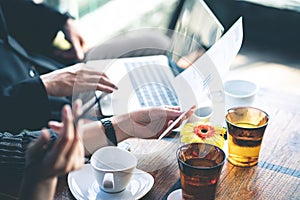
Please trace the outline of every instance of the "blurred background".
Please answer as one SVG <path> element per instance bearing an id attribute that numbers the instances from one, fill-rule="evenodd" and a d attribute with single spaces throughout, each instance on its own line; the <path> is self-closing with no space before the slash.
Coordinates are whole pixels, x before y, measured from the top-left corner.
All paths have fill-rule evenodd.
<path id="1" fill-rule="evenodd" d="M 88 0 L 34 0 L 37 2 L 43 2 L 63 12 L 67 11 L 73 16 L 80 21 L 87 35 L 99 28 L 98 37 L 90 40 L 96 41 L 111 37 L 111 34 L 117 34 L 118 32 L 142 27 L 155 27 L 168 28 L 179 4 L 181 0 Z M 273 46 L 275 44 L 285 48 L 293 48 L 300 49 L 299 44 L 300 28 L 299 24 L 300 18 L 300 0 L 205 0 L 206 2 L 221 22 L 227 28 L 240 16 L 244 17 L 245 42 L 258 42 L 264 45 L 269 45 Z"/>
<path id="2" fill-rule="evenodd" d="M 284 92 L 292 93 L 300 95 L 300 32 L 300 0 L 205 0 L 208 5 L 227 30 L 239 16 L 243 16 L 244 26 L 244 40 L 243 45 L 239 53 L 231 67 L 232 71 L 227 78 L 233 78 L 250 79 L 255 81 L 263 87 L 270 88 Z M 78 23 L 89 44 L 95 45 L 123 32 L 137 28 L 153 27 L 164 28 L 170 28 L 174 23 L 172 20 L 176 14 L 178 6 L 182 0 L 34 0 L 38 2 L 43 1 L 48 4 L 63 12 L 69 11 L 78 21 Z"/>

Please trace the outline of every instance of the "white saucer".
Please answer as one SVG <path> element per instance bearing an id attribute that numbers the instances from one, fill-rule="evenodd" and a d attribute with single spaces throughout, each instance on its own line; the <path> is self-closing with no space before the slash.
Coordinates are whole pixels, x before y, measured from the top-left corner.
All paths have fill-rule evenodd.
<path id="1" fill-rule="evenodd" d="M 171 193 L 168 195 L 167 200 L 181 200 L 182 198 L 182 189 L 179 189 L 175 190 Z"/>
<path id="2" fill-rule="evenodd" d="M 90 164 L 85 164 L 82 169 L 75 171 L 69 173 L 68 178 L 68 185 L 73 196 L 78 200 L 91 200 L 89 199 L 98 200 L 121 200 L 119 199 L 126 200 L 136 200 L 141 198 L 149 192 L 152 187 L 154 183 L 154 178 L 148 173 L 138 169 L 137 168 L 132 176 L 131 180 L 124 191 L 117 193 L 107 193 L 100 190 L 99 186 L 93 174 L 92 167 Z"/>

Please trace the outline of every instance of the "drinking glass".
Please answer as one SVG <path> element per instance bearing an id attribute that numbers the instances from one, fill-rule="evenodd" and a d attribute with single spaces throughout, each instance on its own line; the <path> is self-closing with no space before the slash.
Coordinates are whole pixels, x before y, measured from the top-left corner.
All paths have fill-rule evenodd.
<path id="1" fill-rule="evenodd" d="M 176 153 L 180 171 L 180 178 L 182 189 L 182 199 L 187 200 L 210 200 L 215 199 L 216 190 L 218 181 L 225 161 L 225 154 L 222 149 L 216 146 L 210 144 L 204 143 L 189 143 L 191 144 L 186 144 L 177 149 L 177 153 Z"/>
<path id="2" fill-rule="evenodd" d="M 268 114 L 264 111 L 257 108 L 244 106 L 246 107 L 235 107 L 228 110 L 225 117 L 227 126 L 228 138 L 228 159 L 230 163 L 237 166 L 244 167 L 248 167 L 256 165 L 258 161 L 262 141 L 266 128 L 268 124 L 269 118 Z"/>

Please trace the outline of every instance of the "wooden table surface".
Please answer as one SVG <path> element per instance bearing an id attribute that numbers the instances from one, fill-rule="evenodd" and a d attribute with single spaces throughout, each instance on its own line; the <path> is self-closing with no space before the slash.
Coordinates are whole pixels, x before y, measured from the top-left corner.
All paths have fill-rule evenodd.
<path id="1" fill-rule="evenodd" d="M 226 162 L 222 171 L 217 191 L 216 200 L 236 199 L 241 200 L 300 200 L 300 93 L 299 86 L 300 80 L 299 60 L 292 62 L 289 58 L 281 62 L 281 58 L 271 54 L 267 56 L 261 52 L 254 51 L 255 56 L 250 57 L 248 61 L 243 54 L 235 60 L 243 62 L 237 64 L 240 68 L 235 77 L 246 78 L 260 82 L 263 85 L 255 99 L 254 106 L 265 110 L 270 116 L 270 120 L 263 140 L 261 152 L 258 165 L 250 168 L 244 168 L 236 167 Z M 159 142 L 147 141 L 151 144 L 145 145 L 145 141 L 140 141 L 134 150 L 143 149 L 144 154 L 139 155 L 139 161 L 138 168 L 148 172 L 154 177 L 154 184 L 152 188 L 141 200 L 161 200 L 179 178 L 179 172 L 175 155 L 175 151 L 180 145 L 179 139 L 165 140 Z M 9 175 L 7 179 L 1 176 L 0 185 L 0 199 L 16 199 L 13 195 L 17 188 L 16 183 L 12 182 L 13 177 Z M 60 178 L 54 199 L 59 200 L 63 199 L 70 200 L 75 199 L 71 193 L 67 184 L 67 177 Z M 280 63 L 285 63 L 287 66 L 269 62 L 275 59 L 280 59 Z M 151 153 L 147 152 L 149 149 Z"/>
<path id="2" fill-rule="evenodd" d="M 295 199 L 300 199 L 300 96 L 280 93 L 267 89 L 261 88 L 253 105 L 264 110 L 270 115 L 270 120 L 263 139 L 262 147 L 258 165 L 253 167 L 246 168 L 236 167 L 226 161 L 222 171 L 217 192 L 216 199 L 243 199 L 247 200 L 252 199 L 284 199 L 288 200 Z M 161 200 L 179 178 L 179 172 L 175 155 L 175 152 L 180 143 L 178 139 L 158 141 L 149 141 L 139 140 L 137 144 L 135 139 L 128 141 L 133 144 L 133 152 L 137 149 L 142 148 L 145 150 L 140 154 L 138 168 L 148 172 L 154 177 L 155 183 L 151 190 L 141 200 Z M 59 183 L 55 199 L 74 199 L 68 188 L 65 178 L 61 178 Z M 146 153 L 148 146 L 152 147 L 147 154 Z"/>
<path id="3" fill-rule="evenodd" d="M 300 96 L 295 94 L 279 92 L 275 90 L 261 88 L 253 105 L 264 110 L 270 115 L 270 120 L 263 139 L 262 147 L 258 165 L 253 167 L 246 168 L 236 167 L 226 161 L 222 171 L 217 191 L 216 199 L 221 200 L 229 199 L 262 200 L 293 200 L 300 199 Z M 134 153 L 139 152 L 137 155 L 139 161 L 138 168 L 148 172 L 154 177 L 154 184 L 152 188 L 141 200 L 161 200 L 179 178 L 179 172 L 175 155 L 176 149 L 181 145 L 178 138 L 158 140 L 140 140 L 134 139 L 128 140 L 132 145 L 132 150 Z M 5 180 L 1 176 L 0 195 L 0 199 L 16 199 L 13 194 L 17 187 L 13 188 L 16 183 L 10 183 L 14 177 L 10 176 Z M 54 199 L 58 200 L 65 199 L 75 199 L 69 189 L 67 182 L 67 177 L 61 177 L 59 182 Z"/>

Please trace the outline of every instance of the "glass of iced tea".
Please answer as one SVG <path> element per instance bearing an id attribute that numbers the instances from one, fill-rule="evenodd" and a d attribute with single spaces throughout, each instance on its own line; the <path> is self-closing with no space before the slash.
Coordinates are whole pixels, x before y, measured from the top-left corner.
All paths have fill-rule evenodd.
<path id="1" fill-rule="evenodd" d="M 176 153 L 177 159 L 179 165 L 180 173 L 180 177 L 182 189 L 182 200 L 208 200 L 215 199 L 216 190 L 218 181 L 225 161 L 225 154 L 223 150 L 216 146 L 210 144 L 204 143 L 190 143 L 179 147 Z"/>
<path id="2" fill-rule="evenodd" d="M 236 166 L 244 167 L 248 167 L 253 166 L 257 164 L 261 147 L 262 140 L 269 120 L 268 114 L 264 111 L 257 108 L 251 107 L 235 107 L 228 110 L 225 117 L 227 126 L 228 138 L 228 158 L 229 162 Z"/>

